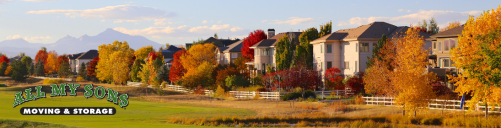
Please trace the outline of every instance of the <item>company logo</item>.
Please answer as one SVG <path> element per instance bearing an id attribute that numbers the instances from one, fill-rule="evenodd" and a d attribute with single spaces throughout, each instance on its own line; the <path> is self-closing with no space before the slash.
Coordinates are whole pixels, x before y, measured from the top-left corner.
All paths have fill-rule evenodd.
<path id="1" fill-rule="evenodd" d="M 112 107 L 24 107 L 19 111 L 24 115 L 115 115 L 116 109 Z M 116 91 L 112 89 L 99 86 L 94 88 L 92 84 L 84 86 L 84 97 L 87 98 L 94 96 L 98 99 L 102 99 L 107 95 L 107 101 L 111 102 L 123 108 L 129 106 L 128 95 L 126 94 L 120 94 Z M 23 91 L 16 93 L 13 106 L 14 108 L 17 106 L 30 101 L 34 101 L 41 98 L 46 98 L 45 92 L 42 90 L 42 86 L 36 86 L 34 90 L 31 88 L 25 89 L 25 94 L 23 97 Z M 63 96 L 67 96 L 66 88 L 70 89 L 69 96 L 77 96 L 76 89 L 81 86 L 78 84 L 60 84 L 59 86 L 55 84 L 50 85 L 52 91 L 50 95 L 52 97 Z M 31 91 L 35 91 L 34 95 Z"/>

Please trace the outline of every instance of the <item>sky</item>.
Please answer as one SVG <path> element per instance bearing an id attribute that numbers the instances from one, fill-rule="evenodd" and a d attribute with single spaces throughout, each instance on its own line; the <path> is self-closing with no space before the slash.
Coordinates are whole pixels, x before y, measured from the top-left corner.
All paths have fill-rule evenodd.
<path id="1" fill-rule="evenodd" d="M 384 21 L 399 26 L 417 25 L 423 19 L 428 20 L 433 16 L 441 28 L 446 27 L 449 22 L 458 21 L 464 24 L 470 15 L 479 16 L 484 10 L 496 9 L 500 4 L 499 0 L 467 0 L 396 1 L 352 0 L 339 1 L 335 0 L 257 0 L 247 1 L 213 0 L 209 1 L 205 0 L 158 0 L 154 1 L 146 0 L 129 1 L 123 0 L 0 0 L 0 41 L 12 39 L 22 38 L 31 43 L 43 43 L 47 44 L 54 43 L 59 39 L 68 35 L 79 38 L 83 35 L 95 36 L 109 28 L 131 35 L 141 35 L 153 41 L 163 44 L 179 45 L 210 37 L 216 33 L 221 38 L 243 38 L 256 29 L 266 30 L 273 27 L 277 33 L 302 30 L 313 27 L 317 28 L 322 24 L 332 21 L 332 31 L 356 27 L 376 21 Z"/>

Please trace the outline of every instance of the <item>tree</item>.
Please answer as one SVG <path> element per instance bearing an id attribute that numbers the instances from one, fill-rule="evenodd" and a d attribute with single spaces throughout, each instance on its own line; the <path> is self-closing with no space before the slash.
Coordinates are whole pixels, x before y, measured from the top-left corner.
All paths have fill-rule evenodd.
<path id="1" fill-rule="evenodd" d="M 47 61 L 44 66 L 45 70 L 45 73 L 49 74 L 56 73 L 57 73 L 58 68 L 57 67 L 58 63 L 57 65 L 57 56 L 58 56 L 56 52 L 54 51 L 50 51 L 48 54 Z"/>
<path id="2" fill-rule="evenodd" d="M 169 81 L 169 68 L 167 66 L 163 65 L 157 70 L 157 74 L 156 79 L 159 81 Z"/>
<path id="3" fill-rule="evenodd" d="M 363 77 L 363 81 L 365 85 L 364 88 L 365 92 L 371 94 L 382 95 L 390 97 L 394 97 L 398 94 L 396 86 L 390 83 L 390 75 L 391 71 L 388 64 L 383 61 L 385 60 L 374 59 L 374 63 L 367 69 L 365 74 Z"/>
<path id="4" fill-rule="evenodd" d="M 233 67 L 226 67 L 226 68 L 222 70 L 219 70 L 218 69 L 216 78 L 215 83 L 216 85 L 225 87 L 227 86 L 226 83 L 227 83 L 226 80 L 228 76 L 234 75 L 238 75 L 240 73 Z"/>
<path id="5" fill-rule="evenodd" d="M 61 67 L 63 63 L 69 63 L 69 60 L 68 55 L 64 54 L 57 57 L 57 64 L 56 69 L 59 69 L 60 65 Z M 70 70 L 71 72 L 71 69 Z"/>
<path id="6" fill-rule="evenodd" d="M 289 69 L 291 66 L 293 54 L 293 47 L 295 47 L 293 43 L 295 38 L 289 39 L 289 37 L 286 33 L 282 38 L 279 39 L 277 44 L 276 47 L 276 63 L 277 71 Z"/>
<path id="7" fill-rule="evenodd" d="M 9 57 L 8 59 L 5 55 L 2 55 L 0 58 L 0 63 L 4 62 L 9 63 L 10 59 L 9 61 Z"/>
<path id="8" fill-rule="evenodd" d="M 328 84 L 326 84 L 328 88 L 330 88 L 334 90 L 344 90 L 345 88 L 344 84 L 342 83 L 343 77 L 341 75 L 341 70 L 340 72 L 339 68 L 332 67 L 332 68 L 327 69 L 324 75 L 325 79 Z"/>
<path id="9" fill-rule="evenodd" d="M 314 40 L 318 38 L 319 38 L 319 33 L 317 29 L 313 27 L 303 31 L 303 33 L 299 35 L 299 39 L 300 45 L 296 46 L 296 51 L 294 65 L 305 65 L 310 69 L 314 68 L 313 67 L 313 47 L 310 43 L 310 41 Z M 302 63 L 303 64 L 298 64 L 298 63 Z"/>
<path id="10" fill-rule="evenodd" d="M 88 79 L 92 79 L 92 80 L 96 78 L 97 73 L 96 72 L 96 67 L 99 61 L 99 57 L 94 57 L 92 61 L 88 63 L 90 64 L 88 65 L 86 70 L 85 70 L 88 77 Z"/>
<path id="11" fill-rule="evenodd" d="M 380 51 L 386 43 L 388 39 L 386 35 L 384 33 L 381 38 L 380 38 L 375 46 L 374 45 L 372 56 L 371 58 L 368 57 L 369 62 L 368 60 L 367 63 L 367 67 L 372 67 L 370 66 L 374 63 L 375 59 L 380 60 L 384 59 L 383 58 L 383 57 L 379 55 L 382 55 L 378 53 L 380 53 Z"/>
<path id="12" fill-rule="evenodd" d="M 131 62 L 132 62 L 132 58 L 134 51 L 135 50 L 131 49 L 126 41 L 121 42 L 117 41 L 116 41 L 111 44 L 104 44 L 99 46 L 98 49 L 99 55 L 99 59 L 98 63 L 96 67 L 96 77 L 101 81 L 111 81 L 124 82 L 128 79 L 128 75 L 130 68 L 128 67 Z M 120 75 L 116 74 L 112 74 L 115 73 L 120 73 Z M 114 69 L 119 69 L 118 71 Z"/>
<path id="13" fill-rule="evenodd" d="M 318 72 L 317 70 L 301 68 L 302 67 L 292 67 L 292 68 L 277 72 L 276 71 L 276 75 L 280 75 L 279 79 L 277 79 L 281 82 L 279 88 L 284 88 L 288 90 L 290 90 L 298 87 L 302 89 L 301 90 L 303 98 L 307 98 L 308 97 L 304 97 L 305 91 L 314 89 L 317 84 L 319 79 Z M 277 85 L 279 84 L 274 84 Z"/>
<path id="14" fill-rule="evenodd" d="M 5 76 L 10 76 L 12 72 L 12 66 L 10 65 L 8 66 L 7 67 L 4 73 Z"/>
<path id="15" fill-rule="evenodd" d="M 419 22 L 417 27 L 423 28 L 427 29 L 428 27 L 428 26 L 427 22 L 424 18 L 422 22 L 423 23 Z"/>
<path id="16" fill-rule="evenodd" d="M 364 86 L 365 85 L 363 81 L 363 78 L 364 74 L 365 73 L 361 72 L 360 73 L 354 76 L 349 78 L 348 81 L 345 82 L 345 87 L 350 89 L 352 93 L 353 92 L 355 94 L 365 93 Z"/>
<path id="17" fill-rule="evenodd" d="M 26 66 L 27 67 L 31 67 L 29 66 L 34 64 L 33 63 L 32 61 L 33 61 L 31 57 L 29 56 L 23 56 L 21 60 L 21 62 L 23 62 Z"/>
<path id="18" fill-rule="evenodd" d="M 142 59 L 137 58 L 134 63 L 131 69 L 130 76 L 131 74 L 131 80 L 134 82 L 139 82 L 142 80 L 140 79 L 142 78 L 138 77 L 138 73 L 141 72 L 142 64 L 145 64 L 144 60 Z"/>
<path id="19" fill-rule="evenodd" d="M 428 50 L 423 50 L 424 42 L 423 37 L 419 35 L 419 30 L 411 28 L 406 31 L 405 36 L 396 39 L 392 39 L 391 42 L 395 44 L 395 48 L 396 54 L 394 65 L 395 69 L 391 72 L 390 83 L 396 87 L 399 93 L 396 99 L 396 104 L 402 105 L 405 110 L 410 111 L 414 111 L 423 109 L 427 107 L 429 102 L 435 95 L 430 85 L 436 78 L 435 74 L 431 72 L 426 73 L 424 69 L 428 64 Z"/>
<path id="20" fill-rule="evenodd" d="M 218 39 L 218 36 L 216 32 L 214 35 L 215 40 L 216 39 Z"/>
<path id="21" fill-rule="evenodd" d="M 254 58 L 254 49 L 250 49 L 250 47 L 261 41 L 265 39 L 267 39 L 267 37 L 263 30 L 255 30 L 255 31 L 250 33 L 247 38 L 246 37 L 243 41 L 243 45 L 241 49 L 242 53 L 242 58 L 243 56 L 246 60 L 247 61 L 252 61 Z"/>
<path id="22" fill-rule="evenodd" d="M 328 22 L 324 25 L 320 25 L 320 28 L 319 37 L 322 37 L 331 33 L 332 33 L 332 21 Z"/>
<path id="23" fill-rule="evenodd" d="M 153 46 L 149 45 L 151 46 L 147 46 L 139 48 L 138 50 L 134 52 L 135 57 L 138 59 L 144 59 L 149 56 L 148 55 L 148 54 L 153 51 L 154 51 Z"/>
<path id="24" fill-rule="evenodd" d="M 442 29 L 440 29 L 440 33 L 441 32 L 454 28 L 458 27 L 462 24 L 458 21 L 453 21 L 455 22 L 449 22 L 447 27 L 446 27 Z"/>
<path id="25" fill-rule="evenodd" d="M 34 72 L 35 76 L 44 76 L 45 74 L 45 68 L 43 62 L 42 58 L 41 60 L 40 58 L 36 64 Z"/>
<path id="26" fill-rule="evenodd" d="M 87 67 L 83 61 L 80 65 L 78 72 L 78 76 L 82 77 L 85 75 L 83 74 L 84 72 L 87 68 Z"/>
<path id="27" fill-rule="evenodd" d="M 44 47 L 42 47 L 37 53 L 36 57 L 35 58 L 35 62 L 37 62 L 38 64 L 39 60 L 43 60 L 40 62 L 42 62 L 44 66 L 47 62 L 47 58 L 48 56 L 47 49 Z"/>
<path id="28" fill-rule="evenodd" d="M 82 78 L 86 80 L 89 80 L 89 78 L 87 70 L 84 70 L 82 74 Z"/>
<path id="29" fill-rule="evenodd" d="M 471 101 L 467 104 L 471 110 L 476 109 L 476 105 L 481 101 L 485 103 L 486 109 L 485 118 L 488 118 L 488 109 L 490 105 L 492 111 L 495 104 L 500 104 L 501 90 L 500 86 L 501 78 L 501 64 L 500 66 L 501 61 L 500 57 L 501 51 L 501 40 L 499 37 L 501 34 L 501 24 L 499 20 L 501 17 L 501 6 L 497 6 L 499 8 L 486 11 L 476 18 L 470 16 L 466 23 L 462 32 L 462 36 L 458 37 L 458 47 L 451 50 L 452 59 L 455 64 L 454 66 L 462 71 L 457 77 L 455 77 L 448 75 L 448 77 L 453 79 L 449 82 L 454 82 L 457 87 L 455 91 L 461 95 L 466 94 L 472 95 Z M 450 22 L 449 26 L 453 26 Z"/>
<path id="30" fill-rule="evenodd" d="M 58 70 L 58 72 L 57 72 L 59 77 L 61 77 L 65 78 L 65 77 L 70 75 L 71 73 L 71 71 L 70 66 L 68 62 L 62 61 L 62 63 Z"/>
<path id="31" fill-rule="evenodd" d="M 227 76 L 227 78 L 225 79 L 226 85 L 226 87 L 234 90 L 235 87 L 248 87 L 250 84 L 251 83 L 247 80 L 241 75 L 229 75 L 231 76 Z"/>
<path id="32" fill-rule="evenodd" d="M 8 66 L 7 61 L 6 63 L 5 61 L 1 63 L 0 70 L 0 76 L 4 76 L 6 70 Z"/>
<path id="33" fill-rule="evenodd" d="M 183 54 L 185 55 L 180 57 L 181 63 L 183 66 L 187 71 L 188 72 L 193 71 L 199 67 L 202 63 L 207 62 L 211 65 L 217 64 L 216 63 L 216 53 L 214 52 L 216 48 L 216 46 L 215 45 L 208 43 L 204 44 L 200 44 L 194 45 L 186 52 L 189 54 Z"/>
<path id="34" fill-rule="evenodd" d="M 186 54 L 186 50 L 182 49 L 178 51 L 173 55 L 172 65 L 169 72 L 169 80 L 173 82 L 176 82 L 180 80 L 184 75 L 186 71 L 186 70 L 181 63 L 180 57 L 185 55 Z"/>
<path id="35" fill-rule="evenodd" d="M 188 72 L 183 76 L 182 81 L 182 86 L 184 86 L 186 88 L 192 89 L 199 86 L 204 87 L 209 87 L 214 81 L 212 78 L 212 74 L 214 67 L 210 62 L 206 61 L 205 60 L 202 64 L 195 69 L 188 70 Z"/>
<path id="36" fill-rule="evenodd" d="M 30 66 L 29 64 L 28 73 L 29 76 L 34 75 L 35 68 L 33 64 L 31 64 Z"/>
<path id="37" fill-rule="evenodd" d="M 432 36 L 433 34 L 437 34 L 438 33 L 440 29 L 437 24 L 437 22 L 436 22 L 434 17 L 432 17 L 429 21 L 428 30 L 431 31 Z"/>

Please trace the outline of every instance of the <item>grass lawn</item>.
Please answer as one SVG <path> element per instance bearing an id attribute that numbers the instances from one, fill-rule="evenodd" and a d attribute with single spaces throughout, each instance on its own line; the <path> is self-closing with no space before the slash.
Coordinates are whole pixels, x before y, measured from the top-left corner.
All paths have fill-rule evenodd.
<path id="1" fill-rule="evenodd" d="M 0 87 L 0 115 L 0 119 L 29 121 L 49 123 L 80 127 L 198 127 L 200 126 L 169 124 L 165 123 L 170 117 L 187 118 L 225 116 L 245 116 L 256 115 L 256 112 L 250 110 L 244 109 L 221 108 L 215 107 L 208 107 L 204 106 L 179 103 L 161 103 L 148 101 L 135 97 L 131 97 L 129 100 L 129 106 L 124 109 L 120 108 L 119 106 L 107 101 L 106 98 L 100 100 L 94 97 L 86 99 L 83 95 L 74 96 L 50 97 L 50 91 L 45 91 L 47 98 L 42 98 L 34 101 L 26 102 L 14 108 L 12 106 L 14 99 L 14 94 L 19 91 L 24 90 L 24 88 L 14 87 Z M 114 107 L 118 110 L 115 115 L 21 115 L 19 110 L 23 107 Z M 0 123 L 0 127 L 5 127 L 5 124 Z"/>

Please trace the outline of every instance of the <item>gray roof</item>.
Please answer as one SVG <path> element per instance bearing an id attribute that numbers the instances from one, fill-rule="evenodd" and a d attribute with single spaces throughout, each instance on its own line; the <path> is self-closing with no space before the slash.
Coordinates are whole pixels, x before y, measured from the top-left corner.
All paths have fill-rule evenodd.
<path id="1" fill-rule="evenodd" d="M 222 52 L 241 52 L 241 48 L 243 47 L 243 40 L 241 40 L 239 41 L 234 43 L 228 46 L 228 48 Z"/>
<path id="2" fill-rule="evenodd" d="M 431 36 L 431 38 L 444 37 L 457 37 L 458 35 L 462 35 L 462 32 L 464 28 L 464 25 L 460 25 L 462 26 L 457 27 L 441 32 L 440 32 L 436 34 Z"/>
<path id="3" fill-rule="evenodd" d="M 90 50 L 82 54 L 77 58 L 75 59 L 92 59 L 99 56 L 98 50 Z"/>
<path id="4" fill-rule="evenodd" d="M 296 45 L 300 44 L 299 39 L 298 40 L 299 36 L 302 32 L 283 32 L 285 33 L 280 33 L 274 36 L 269 39 L 265 39 L 259 42 L 252 46 L 250 47 L 266 47 L 275 46 L 277 44 L 279 39 L 281 38 L 286 34 L 290 35 L 289 36 L 294 38 L 294 42 Z"/>

